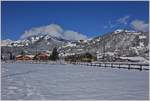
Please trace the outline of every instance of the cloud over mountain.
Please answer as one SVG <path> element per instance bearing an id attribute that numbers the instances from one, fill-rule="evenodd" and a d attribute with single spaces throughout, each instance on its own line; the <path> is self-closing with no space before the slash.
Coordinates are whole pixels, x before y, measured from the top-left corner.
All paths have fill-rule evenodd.
<path id="1" fill-rule="evenodd" d="M 139 20 L 133 20 L 131 23 L 131 27 L 136 30 L 138 31 L 142 31 L 147 32 L 149 29 L 149 24 L 144 22 L 145 21 Z"/>
<path id="2" fill-rule="evenodd" d="M 106 24 L 104 27 L 104 29 L 111 29 L 117 27 L 118 25 L 121 26 L 123 25 L 124 26 L 128 25 L 128 21 L 130 18 L 130 16 L 128 15 L 121 17 L 113 21 L 109 21 L 107 26 Z"/>
<path id="3" fill-rule="evenodd" d="M 124 28 L 122 29 L 127 28 L 128 29 L 129 28 L 133 30 L 145 32 L 148 32 L 149 30 L 149 23 L 142 20 L 136 19 L 131 18 L 129 15 L 126 15 L 126 16 L 116 19 L 118 20 L 113 21 L 109 21 L 107 26 L 106 24 L 104 27 L 104 29 L 110 29 L 120 27 Z"/>
<path id="4" fill-rule="evenodd" d="M 77 32 L 69 30 L 65 30 L 60 26 L 56 24 L 52 24 L 44 26 L 40 27 L 32 28 L 28 30 L 25 31 L 20 38 L 23 39 L 24 39 L 31 36 L 40 35 L 50 35 L 56 37 L 63 38 L 69 40 L 75 40 L 86 39 L 87 37 L 87 36 Z"/>
<path id="5" fill-rule="evenodd" d="M 123 17 L 118 19 L 117 22 L 120 23 L 124 24 L 125 26 L 127 24 L 127 20 L 131 17 L 129 16 L 125 16 Z"/>
<path id="6" fill-rule="evenodd" d="M 80 33 L 74 31 L 68 30 L 63 33 L 64 34 L 64 38 L 67 39 L 74 40 L 87 39 L 87 36 L 84 35 Z"/>

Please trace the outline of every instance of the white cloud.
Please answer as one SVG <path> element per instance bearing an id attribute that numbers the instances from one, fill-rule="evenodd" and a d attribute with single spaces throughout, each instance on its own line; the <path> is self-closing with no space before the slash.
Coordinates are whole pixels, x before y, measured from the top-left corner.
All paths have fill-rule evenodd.
<path id="1" fill-rule="evenodd" d="M 115 25 L 111 23 L 113 22 L 109 21 L 109 27 L 111 28 L 115 27 Z"/>
<path id="2" fill-rule="evenodd" d="M 38 35 L 43 35 L 48 34 L 52 36 L 59 37 L 69 40 L 76 40 L 85 39 L 88 37 L 80 33 L 72 31 L 65 31 L 65 30 L 61 28 L 62 27 L 56 24 L 49 24 L 51 25 L 41 26 L 43 27 L 31 28 L 30 30 L 26 30 L 21 37 L 21 39 L 24 39 L 31 36 Z"/>
<path id="3" fill-rule="evenodd" d="M 117 26 L 119 25 L 117 24 L 121 25 L 119 24 L 123 25 L 127 25 L 128 23 L 128 19 L 129 21 L 130 16 L 126 15 L 128 16 L 125 16 L 121 18 L 117 19 L 114 21 L 109 21 L 107 26 L 106 24 L 104 27 L 104 29 L 110 28 L 111 29 Z M 112 22 L 113 22 L 113 23 L 112 24 Z"/>
<path id="4" fill-rule="evenodd" d="M 23 39 L 31 36 L 38 35 L 43 35 L 48 34 L 54 36 L 59 37 L 63 36 L 60 34 L 63 33 L 63 29 L 58 25 L 54 24 L 50 24 L 50 25 L 40 27 L 34 28 L 29 29 L 31 30 L 26 30 L 21 37 L 21 39 Z"/>
<path id="5" fill-rule="evenodd" d="M 64 36 L 66 39 L 75 40 L 87 39 L 87 36 L 84 35 L 80 33 L 68 30 L 64 32 Z"/>
<path id="6" fill-rule="evenodd" d="M 122 24 L 127 25 L 127 22 L 130 17 L 131 16 L 125 16 L 123 17 L 118 19 L 117 22 Z"/>
<path id="7" fill-rule="evenodd" d="M 106 29 L 110 28 L 110 29 L 116 26 L 115 25 L 114 23 L 113 25 L 111 21 L 109 21 L 107 26 L 106 24 L 104 27 L 104 29 Z"/>
<path id="8" fill-rule="evenodd" d="M 149 29 L 149 24 L 144 22 L 145 21 L 139 20 L 133 20 L 131 23 L 131 27 L 136 30 L 139 31 L 147 32 Z"/>

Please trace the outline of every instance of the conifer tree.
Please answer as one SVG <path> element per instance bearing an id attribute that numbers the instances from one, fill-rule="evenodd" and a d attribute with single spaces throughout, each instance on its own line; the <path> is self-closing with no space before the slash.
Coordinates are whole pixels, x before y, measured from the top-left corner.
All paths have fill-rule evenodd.
<path id="1" fill-rule="evenodd" d="M 57 51 L 57 48 L 55 47 L 52 52 L 52 53 L 49 58 L 50 60 L 54 60 L 54 61 L 59 59 L 58 53 L 59 54 Z"/>

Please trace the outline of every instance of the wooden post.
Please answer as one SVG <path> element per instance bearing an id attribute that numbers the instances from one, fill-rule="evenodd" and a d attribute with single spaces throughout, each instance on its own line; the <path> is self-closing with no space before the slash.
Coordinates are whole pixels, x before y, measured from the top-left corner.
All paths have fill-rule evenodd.
<path id="1" fill-rule="evenodd" d="M 142 65 L 140 65 L 140 72 L 142 69 Z"/>
<path id="2" fill-rule="evenodd" d="M 99 63 L 99 67 L 101 67 L 101 63 Z"/>
<path id="3" fill-rule="evenodd" d="M 106 68 L 106 64 L 105 62 L 105 66 Z"/>
<path id="4" fill-rule="evenodd" d="M 120 68 L 120 64 L 118 64 L 119 66 L 119 70 Z"/>
<path id="5" fill-rule="evenodd" d="M 113 63 L 111 63 L 111 68 L 113 68 Z"/>
<path id="6" fill-rule="evenodd" d="M 128 65 L 128 69 L 131 69 L 131 67 L 129 63 Z"/>

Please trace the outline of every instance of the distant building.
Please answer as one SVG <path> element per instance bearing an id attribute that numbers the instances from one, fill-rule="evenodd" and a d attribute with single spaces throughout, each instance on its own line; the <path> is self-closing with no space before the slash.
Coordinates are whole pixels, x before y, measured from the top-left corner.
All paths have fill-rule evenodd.
<path id="1" fill-rule="evenodd" d="M 48 55 L 52 54 L 52 51 L 46 51 L 43 53 L 46 53 Z"/>
<path id="2" fill-rule="evenodd" d="M 32 60 L 34 56 L 35 55 L 17 55 L 16 58 L 16 60 Z"/>
<path id="3" fill-rule="evenodd" d="M 37 60 L 48 60 L 49 59 L 49 55 L 46 53 L 40 53 L 36 55 L 35 58 Z"/>
<path id="4" fill-rule="evenodd" d="M 74 53 L 60 53 L 59 56 L 62 57 L 71 56 L 76 54 Z"/>
<path id="5" fill-rule="evenodd" d="M 105 56 L 110 57 L 114 57 L 118 54 L 115 52 L 109 52 L 101 53 L 97 52 L 97 59 L 101 59 L 105 57 L 103 56 L 107 57 Z"/>

